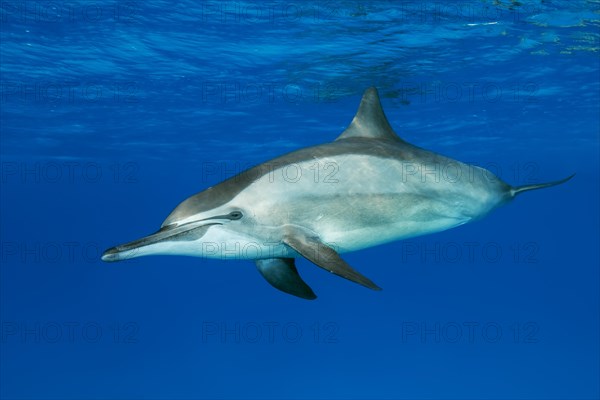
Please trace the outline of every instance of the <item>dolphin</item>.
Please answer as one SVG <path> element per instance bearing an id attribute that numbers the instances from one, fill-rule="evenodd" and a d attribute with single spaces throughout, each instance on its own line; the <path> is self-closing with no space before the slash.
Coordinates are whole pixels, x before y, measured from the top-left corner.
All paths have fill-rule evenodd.
<path id="1" fill-rule="evenodd" d="M 258 165 L 184 200 L 166 218 L 157 232 L 137 240 L 110 248 L 103 253 L 102 260 L 111 262 L 149 255 L 184 255 L 209 258 L 254 260 L 258 270 L 271 285 L 284 292 L 306 299 L 315 299 L 316 295 L 300 276 L 295 265 L 295 258 L 302 257 L 330 272 L 374 290 L 380 290 L 379 286 L 346 263 L 340 254 L 391 242 L 450 229 L 481 218 L 494 209 L 509 202 L 523 192 L 550 187 L 566 182 L 575 175 L 552 182 L 514 187 L 504 182 L 488 170 L 454 160 L 413 145 L 400 138 L 392 129 L 383 111 L 377 91 L 373 86 L 365 91 L 356 114 L 347 129 L 332 142 L 300 149 Z"/>

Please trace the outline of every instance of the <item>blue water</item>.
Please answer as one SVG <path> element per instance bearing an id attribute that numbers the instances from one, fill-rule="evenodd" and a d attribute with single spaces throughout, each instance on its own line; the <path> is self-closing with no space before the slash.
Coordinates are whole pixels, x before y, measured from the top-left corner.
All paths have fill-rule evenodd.
<path id="1" fill-rule="evenodd" d="M 209 399 L 408 398 L 596 398 L 600 397 L 599 262 L 600 4 L 596 1 L 245 2 L 188 1 L 8 1 L 1 1 L 0 107 L 1 154 L 0 397 L 5 398 L 204 398 Z M 250 262 L 157 256 L 110 264 L 98 260 L 103 249 L 152 233 L 181 200 L 246 168 L 292 150 L 333 140 L 350 122 L 364 89 L 376 85 L 391 124 L 406 141 L 460 160 L 484 166 L 514 185 L 559 179 L 575 172 L 577 177 L 563 186 L 526 194 L 482 220 L 449 231 L 343 255 L 347 261 L 385 289 L 377 293 L 326 273 L 304 260 L 298 260 L 299 271 L 320 298 L 310 303 L 271 289 Z"/>

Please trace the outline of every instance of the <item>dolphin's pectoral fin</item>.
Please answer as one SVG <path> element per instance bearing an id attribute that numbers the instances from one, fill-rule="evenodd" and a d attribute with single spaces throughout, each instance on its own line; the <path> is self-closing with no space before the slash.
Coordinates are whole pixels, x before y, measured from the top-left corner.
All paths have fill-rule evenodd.
<path id="1" fill-rule="evenodd" d="M 274 287 L 284 292 L 306 299 L 313 300 L 317 297 L 310 287 L 301 279 L 294 262 L 294 258 L 273 258 L 271 259 L 262 259 L 256 260 L 256 265 L 259 271 L 266 280 Z"/>
<path id="2" fill-rule="evenodd" d="M 283 242 L 307 259 L 316 265 L 332 273 L 374 290 L 382 290 L 375 283 L 355 270 L 343 260 L 336 251 L 322 242 L 318 238 L 308 234 L 301 229 L 296 228 L 288 229 L 287 234 L 283 237 Z"/>

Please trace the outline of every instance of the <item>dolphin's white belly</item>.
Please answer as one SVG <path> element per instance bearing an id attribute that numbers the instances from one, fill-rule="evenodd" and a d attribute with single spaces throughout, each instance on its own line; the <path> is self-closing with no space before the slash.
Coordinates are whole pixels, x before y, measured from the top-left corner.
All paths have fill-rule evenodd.
<path id="1" fill-rule="evenodd" d="M 260 221 L 263 226 L 281 227 L 287 224 L 298 225 L 315 232 L 323 241 L 330 244 L 339 252 L 351 251 L 395 240 L 408 238 L 451 228 L 463 224 L 488 212 L 499 202 L 492 182 L 487 186 L 481 182 L 489 178 L 482 175 L 484 170 L 436 155 L 427 163 L 404 162 L 396 159 L 357 154 L 344 154 L 329 158 L 312 159 L 272 170 L 253 183 L 232 200 L 231 204 L 241 207 L 249 205 L 255 219 Z"/>

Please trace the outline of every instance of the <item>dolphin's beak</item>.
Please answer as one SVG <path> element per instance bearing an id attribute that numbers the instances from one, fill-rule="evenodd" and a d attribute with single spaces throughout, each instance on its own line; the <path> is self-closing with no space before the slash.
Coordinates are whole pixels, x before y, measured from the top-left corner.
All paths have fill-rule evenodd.
<path id="1" fill-rule="evenodd" d="M 221 224 L 213 221 L 209 222 L 204 220 L 187 223 L 180 225 L 171 225 L 163 227 L 158 231 L 143 238 L 107 249 L 103 254 L 101 259 L 106 262 L 111 262 L 120 261 L 144 255 L 144 249 L 150 246 L 165 242 L 186 241 L 192 241 L 201 238 L 206 232 L 210 226 Z"/>

